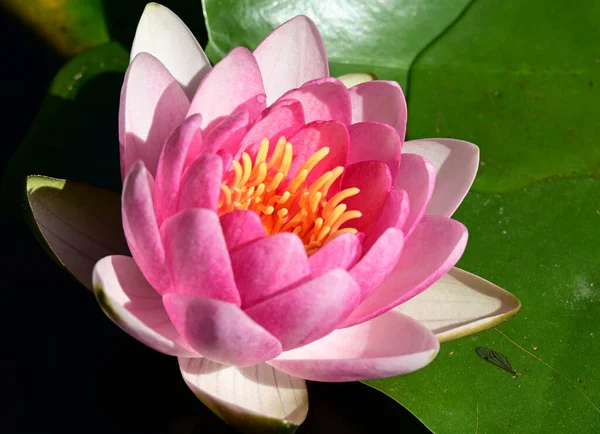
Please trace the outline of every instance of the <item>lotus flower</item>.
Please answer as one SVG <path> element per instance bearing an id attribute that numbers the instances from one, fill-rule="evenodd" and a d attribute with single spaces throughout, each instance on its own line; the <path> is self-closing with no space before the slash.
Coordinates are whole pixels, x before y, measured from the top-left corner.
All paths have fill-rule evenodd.
<path id="1" fill-rule="evenodd" d="M 478 166 L 478 148 L 471 143 L 446 138 L 404 142 L 407 114 L 403 92 L 396 82 L 374 80 L 344 85 L 357 77 L 331 78 L 323 42 L 315 24 L 305 16 L 297 16 L 270 33 L 254 52 L 236 47 L 212 68 L 192 33 L 177 16 L 161 5 L 149 4 L 140 20 L 122 90 L 119 123 L 121 166 L 124 181 L 121 204 L 122 225 L 118 222 L 118 205 L 109 192 L 34 176 L 29 179 L 29 200 L 39 228 L 54 253 L 76 277 L 89 286 L 93 266 L 93 290 L 105 313 L 124 330 L 153 349 L 177 357 L 184 379 L 197 396 L 225 420 L 239 427 L 275 421 L 280 425 L 299 425 L 307 414 L 305 379 L 332 382 L 372 379 L 409 373 L 427 365 L 437 354 L 440 341 L 472 333 L 502 321 L 518 310 L 518 300 L 489 282 L 454 267 L 466 247 L 467 229 L 451 217 L 471 186 Z M 113 254 L 125 250 L 119 243 L 121 226 L 132 256 Z M 93 222 L 85 212 L 103 216 L 103 223 Z M 52 187 L 47 195 L 39 186 Z"/>

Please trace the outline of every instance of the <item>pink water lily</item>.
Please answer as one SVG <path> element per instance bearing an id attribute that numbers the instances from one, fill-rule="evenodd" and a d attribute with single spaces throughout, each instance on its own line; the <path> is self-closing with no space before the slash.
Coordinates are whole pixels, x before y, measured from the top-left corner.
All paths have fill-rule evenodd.
<path id="1" fill-rule="evenodd" d="M 467 229 L 451 217 L 471 186 L 478 167 L 478 148 L 471 143 L 447 138 L 404 142 L 407 114 L 403 92 L 396 82 L 373 80 L 346 87 L 349 78 L 330 78 L 324 44 L 316 26 L 308 17 L 297 16 L 276 29 L 253 51 L 237 47 L 212 68 L 201 48 L 183 22 L 164 6 L 149 4 L 140 20 L 121 94 L 119 134 L 123 188 L 121 204 L 122 224 L 130 255 L 116 255 L 119 233 L 106 225 L 82 224 L 76 213 L 93 208 L 80 194 L 85 191 L 108 209 L 115 206 L 98 191 L 74 186 L 61 204 L 37 188 L 41 178 L 30 178 L 29 197 L 38 226 L 57 257 L 86 285 L 95 258 L 103 256 L 93 268 L 93 286 L 102 309 L 125 331 L 157 351 L 178 357 L 184 379 L 200 399 L 231 424 L 243 427 L 257 415 L 297 426 L 306 417 L 307 401 L 304 379 L 329 382 L 372 379 L 409 373 L 427 365 L 438 352 L 439 342 L 475 332 L 507 319 L 519 308 L 518 300 L 499 288 L 454 266 L 466 247 Z M 69 225 L 59 224 L 45 213 L 50 203 Z M 65 193 L 64 184 L 54 183 L 54 189 Z"/>

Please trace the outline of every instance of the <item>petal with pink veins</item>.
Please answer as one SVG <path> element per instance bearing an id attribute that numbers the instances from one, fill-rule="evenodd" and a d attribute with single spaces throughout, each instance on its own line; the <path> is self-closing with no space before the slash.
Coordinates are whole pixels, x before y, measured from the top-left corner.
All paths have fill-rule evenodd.
<path id="1" fill-rule="evenodd" d="M 462 223 L 448 218 L 436 216 L 425 216 L 411 236 L 406 238 L 401 256 L 396 267 L 388 277 L 358 306 L 345 323 L 343 327 L 349 327 L 369 320 L 403 303 L 422 292 L 438 280 L 452 268 L 460 258 L 466 246 L 468 235 L 467 230 Z"/>
<path id="2" fill-rule="evenodd" d="M 213 211 L 199 208 L 192 208 L 180 212 L 167 220 L 161 228 L 167 254 L 168 263 L 172 274 L 175 292 L 182 294 L 209 297 L 239 305 L 240 299 L 234 280 L 228 252 L 217 214 Z"/>
<path id="3" fill-rule="evenodd" d="M 178 211 L 190 208 L 204 208 L 217 212 L 219 197 L 220 197 L 223 172 L 223 160 L 218 155 L 209 153 L 203 153 L 198 158 L 185 172 L 182 178 L 178 198 Z M 174 197 L 170 198 L 174 201 Z"/>
<path id="4" fill-rule="evenodd" d="M 363 250 L 368 251 L 384 232 L 389 228 L 395 228 L 402 229 L 409 214 L 410 208 L 408 194 L 403 190 L 392 188 L 388 195 L 385 203 L 381 210 L 377 219 L 366 236 L 363 243 Z"/>
<path id="5" fill-rule="evenodd" d="M 348 159 L 348 164 L 371 160 L 384 162 L 389 166 L 392 179 L 393 182 L 397 176 L 400 164 L 402 149 L 402 141 L 395 129 L 386 124 L 373 122 L 360 122 L 349 126 L 348 129 L 350 139 L 350 143 Z"/>
<path id="6" fill-rule="evenodd" d="M 181 123 L 184 119 L 189 107 L 189 101 L 179 84 L 160 61 L 150 54 L 142 52 L 133 59 L 126 73 L 121 93 L 119 116 L 119 135 L 122 178 L 124 178 L 135 161 L 140 160 L 144 162 L 151 174 L 155 174 L 157 165 L 164 143 L 175 127 Z"/>
<path id="7" fill-rule="evenodd" d="M 277 294 L 245 310 L 248 315 L 280 341 L 284 351 L 308 344 L 332 332 L 336 327 L 348 317 L 360 301 L 360 289 L 349 273 L 341 269 L 335 269 L 317 278 L 293 288 Z"/>
<path id="8" fill-rule="evenodd" d="M 108 256 L 99 261 L 93 269 L 93 284 L 96 297 L 105 314 L 125 331 L 136 339 L 159 352 L 170 355 L 189 357 L 199 357 L 199 355 L 189 347 L 173 326 L 163 306 L 161 297 L 146 280 L 132 258 L 125 256 Z"/>
<path id="9" fill-rule="evenodd" d="M 153 2 L 146 5 L 137 27 L 135 36 L 131 50 L 131 60 L 140 52 L 146 52 L 151 54 L 161 61 L 185 91 L 188 98 L 192 98 L 201 80 L 211 68 L 210 62 L 193 34 L 180 18 L 165 6 Z"/>
<path id="10" fill-rule="evenodd" d="M 279 341 L 255 322 L 235 304 L 210 298 L 172 293 L 163 296 L 163 303 L 172 323 L 190 346 L 199 353 L 211 360 L 226 364 L 237 366 L 250 366 L 272 359 L 281 353 L 281 345 Z"/>
<path id="11" fill-rule="evenodd" d="M 227 213 L 220 217 L 220 222 L 227 246 L 228 250 L 233 250 L 245 244 L 265 237 L 266 233 L 264 226 L 257 213 L 253 211 L 240 210 L 237 210 Z"/>
<path id="12" fill-rule="evenodd" d="M 391 311 L 368 322 L 350 328 L 337 330 L 325 337 L 306 346 L 285 352 L 275 359 L 267 363 L 288 374 L 315 381 L 334 382 L 359 381 L 395 376 L 412 372 L 422 368 L 432 361 L 439 350 L 439 343 L 434 334 L 416 320 L 395 311 Z"/>
<path id="13" fill-rule="evenodd" d="M 291 19 L 277 28 L 263 40 L 253 53 L 258 63 L 265 85 L 267 97 L 267 105 L 271 104 L 287 91 L 297 88 L 309 81 L 320 78 L 329 77 L 329 68 L 324 44 L 320 33 L 316 25 L 310 18 L 300 15 Z"/>
<path id="14" fill-rule="evenodd" d="M 312 277 L 316 278 L 334 269 L 339 268 L 347 270 L 351 268 L 359 259 L 362 251 L 361 244 L 358 236 L 351 233 L 343 233 L 333 239 L 317 250 L 314 254 L 309 257 L 309 263 Z"/>

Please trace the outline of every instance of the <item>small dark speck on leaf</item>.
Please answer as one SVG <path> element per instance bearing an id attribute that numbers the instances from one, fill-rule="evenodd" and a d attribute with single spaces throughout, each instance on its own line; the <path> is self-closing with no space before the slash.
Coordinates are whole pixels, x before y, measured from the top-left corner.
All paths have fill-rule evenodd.
<path id="1" fill-rule="evenodd" d="M 589 88 L 590 87 L 593 87 L 594 85 L 594 83 L 590 80 L 588 83 Z"/>
<path id="2" fill-rule="evenodd" d="M 502 95 L 502 93 L 498 91 L 495 91 L 494 94 L 494 96 L 499 97 L 503 96 Z"/>
<path id="3" fill-rule="evenodd" d="M 519 82 L 519 87 L 522 88 L 524 87 L 524 83 L 523 82 Z"/>
<path id="4" fill-rule="evenodd" d="M 496 351 L 487 348 L 481 347 L 477 347 L 475 350 L 478 356 L 492 364 L 518 377 L 520 374 L 513 369 L 510 363 L 505 355 Z"/>

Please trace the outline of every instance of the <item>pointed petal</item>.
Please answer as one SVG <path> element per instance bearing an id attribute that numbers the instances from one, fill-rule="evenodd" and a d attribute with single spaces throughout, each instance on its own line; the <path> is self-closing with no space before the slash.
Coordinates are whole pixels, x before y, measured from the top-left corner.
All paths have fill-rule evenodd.
<path id="1" fill-rule="evenodd" d="M 253 211 L 236 210 L 228 213 L 220 217 L 220 222 L 227 246 L 230 251 L 250 242 L 266 237 L 264 226 L 258 215 Z"/>
<path id="2" fill-rule="evenodd" d="M 392 188 L 383 207 L 380 212 L 379 216 L 371 228 L 363 243 L 363 250 L 368 251 L 384 232 L 389 228 L 395 228 L 402 229 L 410 211 L 408 195 L 405 191 Z"/>
<path id="3" fill-rule="evenodd" d="M 350 143 L 348 159 L 348 164 L 371 160 L 383 162 L 389 166 L 393 182 L 396 179 L 399 169 L 402 150 L 402 141 L 395 129 L 388 125 L 382 123 L 370 122 L 361 122 L 349 126 L 348 129 L 350 139 Z"/>
<path id="4" fill-rule="evenodd" d="M 465 248 L 468 236 L 466 228 L 459 222 L 444 217 L 434 216 L 425 216 L 417 228 L 411 236 L 406 238 L 401 256 L 394 271 L 375 290 L 368 298 L 361 303 L 344 324 L 347 327 L 367 321 L 395 307 L 422 292 L 438 280 L 452 268 L 460 258 Z"/>
<path id="5" fill-rule="evenodd" d="M 425 291 L 394 309 L 419 321 L 429 328 L 438 338 L 441 343 L 480 332 L 503 323 L 518 312 L 521 306 L 520 302 L 517 297 L 488 281 L 458 268 L 454 268 Z"/>
<path id="6" fill-rule="evenodd" d="M 190 103 L 180 86 L 163 64 L 150 54 L 141 52 L 131 62 L 127 71 L 121 93 L 119 117 L 119 134 L 122 177 L 126 175 L 134 162 L 141 159 L 145 164 L 152 175 L 156 174 L 156 169 L 163 146 L 166 140 L 171 133 L 184 119 Z"/>
<path id="7" fill-rule="evenodd" d="M 309 261 L 312 277 L 315 278 L 325 274 L 334 269 L 339 268 L 347 270 L 354 265 L 360 257 L 362 251 L 360 241 L 357 235 L 349 233 L 343 233 L 326 244 L 309 257 Z"/>
<path id="8" fill-rule="evenodd" d="M 193 349 L 207 358 L 222 363 L 238 366 L 249 366 L 269 360 L 281 353 L 281 345 L 279 341 L 251 319 L 235 304 L 209 298 L 171 293 L 163 296 L 163 302 L 170 319 L 175 327 Z"/>
<path id="9" fill-rule="evenodd" d="M 406 102 L 401 88 L 396 82 L 390 81 L 374 80 L 357 85 L 351 88 L 350 91 L 352 106 L 352 123 L 365 122 L 375 122 L 387 124 L 394 128 L 397 132 L 401 140 L 404 140 L 406 129 L 407 113 Z"/>
<path id="10" fill-rule="evenodd" d="M 223 161 L 217 154 L 203 153 L 196 160 L 184 173 L 179 191 L 178 204 L 178 210 L 182 210 L 190 208 L 204 208 L 217 212 L 219 197 L 220 197 L 223 174 Z"/>
<path id="11" fill-rule="evenodd" d="M 75 278 L 89 289 L 92 289 L 91 275 L 95 263 L 103 257 L 114 254 L 127 254 L 129 250 L 124 236 L 121 218 L 120 196 L 116 193 L 74 182 L 39 176 L 28 176 L 27 181 L 27 198 L 34 222 L 31 226 L 37 228 L 47 245 L 47 250 L 56 261 L 67 269 Z"/>
<path id="12" fill-rule="evenodd" d="M 235 154 L 239 148 L 240 144 L 248 129 L 251 121 L 250 114 L 247 110 L 240 110 L 233 113 L 232 115 L 225 118 L 213 128 L 206 132 L 204 152 L 210 152 L 214 153 L 220 151 L 226 152 L 230 154 Z"/>
<path id="13" fill-rule="evenodd" d="M 425 214 L 450 217 L 458 207 L 468 192 L 475 178 L 479 163 L 479 148 L 474 144 L 464 141 L 452 139 L 425 139 L 406 142 L 403 151 L 420 155 L 432 163 L 436 172 L 436 185 Z"/>
<path id="14" fill-rule="evenodd" d="M 169 266 L 172 274 L 175 291 L 180 294 L 195 295 L 205 297 L 209 297 L 239 305 L 240 299 L 234 280 L 229 256 L 217 214 L 213 211 L 199 208 L 191 208 L 177 214 L 166 221 L 161 229 L 166 249 Z"/>
<path id="15" fill-rule="evenodd" d="M 424 215 L 434 190 L 436 182 L 435 177 L 435 169 L 431 163 L 422 157 L 414 154 L 403 154 L 399 174 L 394 184 L 394 188 L 406 191 L 409 197 L 410 208 L 408 216 L 404 224 L 403 230 L 408 237 L 417 226 Z"/>
<path id="16" fill-rule="evenodd" d="M 196 397 L 226 422 L 242 432 L 292 432 L 305 420 L 308 409 L 308 396 L 305 380 L 289 376 L 265 364 L 243 368 L 224 365 L 205 359 L 192 359 L 180 358 L 179 363 L 183 378 Z"/>
<path id="17" fill-rule="evenodd" d="M 107 316 L 126 332 L 141 342 L 156 350 L 165 354 L 177 356 L 194 357 L 198 356 L 185 342 L 173 326 L 163 306 L 161 297 L 146 280 L 132 258 L 125 256 L 110 256 L 102 259 L 95 265 L 93 272 L 93 279 L 94 289 L 98 302 Z"/>
<path id="18" fill-rule="evenodd" d="M 362 72 L 352 73 L 341 75 L 337 78 L 348 88 L 350 88 L 363 83 L 377 79 L 376 75 L 372 73 Z"/>
<path id="19" fill-rule="evenodd" d="M 223 58 L 206 76 L 200 85 L 190 105 L 188 116 L 197 113 L 202 114 L 203 128 L 206 128 L 222 117 L 231 115 L 235 110 L 243 108 L 249 112 L 252 119 L 265 108 L 265 100 L 263 84 L 256 60 L 248 49 L 240 47 L 234 49 Z"/>
<path id="20" fill-rule="evenodd" d="M 193 34 L 180 18 L 166 7 L 153 2 L 146 6 L 138 24 L 131 51 L 131 59 L 141 52 L 150 53 L 163 63 L 184 90 L 188 98 L 192 98 L 201 80 L 211 68 L 210 62 Z"/>
<path id="21" fill-rule="evenodd" d="M 431 362 L 439 350 L 439 343 L 434 334 L 416 320 L 395 311 L 391 311 L 372 320 L 354 327 L 334 331 L 326 337 L 300 348 L 283 353 L 269 364 L 286 373 L 315 381 L 337 382 L 354 381 L 389 377 L 409 373 L 419 369 Z"/>
<path id="22" fill-rule="evenodd" d="M 137 161 L 132 167 L 125 180 L 122 198 L 122 205 L 123 225 L 126 238 L 133 257 L 143 274 L 150 283 L 161 295 L 172 288 L 172 281 L 166 265 L 166 258 L 153 203 L 153 187 L 154 181 L 141 161 Z"/>
<path id="23" fill-rule="evenodd" d="M 302 242 L 296 234 L 282 232 L 268 237 L 262 238 L 242 246 L 230 253 L 233 271 L 244 309 L 271 296 L 284 289 L 295 286 L 310 276 L 310 270 L 306 253 Z"/>
<path id="24" fill-rule="evenodd" d="M 293 18 L 280 26 L 264 39 L 254 52 L 264 81 L 267 97 L 267 104 L 270 105 L 288 90 L 297 88 L 309 81 L 320 78 L 329 77 L 329 71 L 327 57 L 323 41 L 317 26 L 310 18 L 302 15 Z"/>

